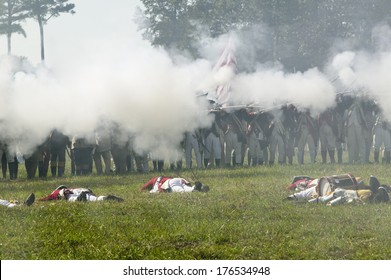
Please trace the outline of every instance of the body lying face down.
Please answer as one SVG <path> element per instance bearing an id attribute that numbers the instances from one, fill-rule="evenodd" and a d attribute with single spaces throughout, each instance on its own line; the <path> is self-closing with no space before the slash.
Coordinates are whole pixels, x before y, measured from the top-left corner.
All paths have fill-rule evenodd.
<path id="1" fill-rule="evenodd" d="M 304 202 L 308 202 L 325 203 L 330 206 L 339 204 L 356 202 L 361 203 L 374 203 L 389 202 L 389 197 L 390 187 L 385 185 L 381 185 L 377 177 L 371 176 L 367 186 L 362 180 L 358 180 L 350 174 L 344 174 L 342 175 L 336 175 L 314 179 L 307 176 L 297 176 L 288 188 L 293 189 L 297 192 L 287 197 L 287 200 L 292 200 Z"/>
<path id="2" fill-rule="evenodd" d="M 150 193 L 171 192 L 209 192 L 209 186 L 205 185 L 198 181 L 192 184 L 187 180 L 183 178 L 175 177 L 177 178 L 171 177 L 167 177 L 161 176 L 159 177 L 155 177 L 148 181 L 141 189 L 143 191 L 149 191 Z"/>
<path id="3" fill-rule="evenodd" d="M 112 200 L 120 202 L 124 200 L 119 197 L 114 195 L 110 195 L 98 196 L 93 193 L 91 189 L 83 188 L 69 188 L 65 185 L 61 185 L 55 189 L 51 194 L 45 197 L 39 199 L 39 201 L 62 200 L 73 202 L 78 201 L 97 201 Z"/>

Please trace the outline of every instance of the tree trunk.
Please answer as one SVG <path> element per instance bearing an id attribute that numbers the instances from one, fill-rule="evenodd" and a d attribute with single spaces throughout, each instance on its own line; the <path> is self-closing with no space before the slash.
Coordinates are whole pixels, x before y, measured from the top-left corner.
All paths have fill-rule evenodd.
<path id="1" fill-rule="evenodd" d="M 12 35 L 11 33 L 7 33 L 7 45 L 8 55 L 11 55 L 11 35 Z"/>
<path id="2" fill-rule="evenodd" d="M 45 57 L 44 42 L 44 35 L 43 22 L 41 17 L 39 15 L 38 17 L 38 21 L 40 32 L 40 38 L 41 54 L 41 61 L 43 62 L 45 61 Z"/>
<path id="3" fill-rule="evenodd" d="M 7 1 L 8 13 L 7 21 L 8 25 L 7 40 L 7 45 L 8 55 L 11 55 L 11 37 L 12 33 L 10 29 L 12 25 L 12 21 L 11 17 L 12 13 L 12 6 L 10 2 L 11 1 Z"/>

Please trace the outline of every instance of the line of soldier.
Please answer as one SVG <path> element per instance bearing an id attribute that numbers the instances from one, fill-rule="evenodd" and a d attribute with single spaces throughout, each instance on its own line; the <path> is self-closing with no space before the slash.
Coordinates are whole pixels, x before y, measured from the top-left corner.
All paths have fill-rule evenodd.
<path id="1" fill-rule="evenodd" d="M 293 159 L 296 154 L 298 164 L 304 164 L 304 154 L 308 149 L 310 162 L 315 163 L 319 149 L 322 163 L 342 163 L 343 151 L 348 151 L 348 163 L 368 163 L 372 148 L 375 163 L 380 163 L 380 153 L 384 151 L 382 162 L 391 163 L 391 127 L 374 101 L 367 98 L 348 95 L 340 95 L 334 108 L 329 108 L 315 117 L 311 115 L 309 110 L 300 110 L 290 103 L 273 110 L 256 111 L 244 108 L 228 112 L 224 110 L 209 110 L 214 116 L 213 124 L 209 127 L 186 133 L 180 143 L 176 159 L 168 159 L 168 169 L 180 169 L 243 166 L 247 156 L 247 165 L 293 164 Z M 56 129 L 31 155 L 23 155 L 28 179 L 35 178 L 38 170 L 38 177 L 43 178 L 48 176 L 49 167 L 52 176 L 64 176 L 66 153 L 71 160 L 71 175 L 87 175 L 92 173 L 94 164 L 97 174 L 125 174 L 129 172 L 150 172 L 150 161 L 152 161 L 152 171 L 163 172 L 166 159 L 156 159 L 149 153 L 137 154 L 132 147 L 132 137 L 122 131 L 120 126 L 106 123 L 97 128 L 94 135 L 89 138 L 75 136 L 71 139 Z M 6 178 L 8 164 L 10 179 L 16 179 L 18 172 L 18 160 L 16 155 L 11 155 L 4 144 L 0 146 L 0 157 L 2 161 L 3 178 Z"/>

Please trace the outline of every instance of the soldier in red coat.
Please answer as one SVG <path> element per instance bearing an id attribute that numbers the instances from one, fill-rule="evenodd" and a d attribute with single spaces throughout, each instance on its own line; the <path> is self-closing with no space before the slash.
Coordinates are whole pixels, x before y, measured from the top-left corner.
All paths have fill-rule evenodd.
<path id="1" fill-rule="evenodd" d="M 161 177 L 155 177 L 148 181 L 141 189 L 143 191 L 149 191 L 150 193 L 173 192 L 195 192 L 193 191 L 207 192 L 209 191 L 209 187 L 205 185 L 198 181 L 193 185 L 187 180 L 183 178 L 178 178 L 159 176 Z"/>

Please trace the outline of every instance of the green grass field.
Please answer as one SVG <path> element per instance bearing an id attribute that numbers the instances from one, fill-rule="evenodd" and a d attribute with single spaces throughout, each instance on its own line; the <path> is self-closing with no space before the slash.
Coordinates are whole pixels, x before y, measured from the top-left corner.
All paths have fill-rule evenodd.
<path id="1" fill-rule="evenodd" d="M 1 206 L 0 213 L 1 226 L 0 233 L 0 256 L 2 260 L 70 260 L 148 260 L 152 259 L 169 260 L 227 259 L 232 260 L 280 260 L 293 259 L 297 260 L 342 259 L 356 260 L 391 259 L 391 204 L 344 205 L 332 207 L 322 205 L 297 203 L 282 200 L 290 193 L 286 188 L 294 175 L 308 175 L 316 177 L 350 172 L 368 182 L 368 178 L 372 174 L 378 177 L 381 183 L 391 184 L 390 165 L 325 165 L 318 164 L 299 166 L 247 167 L 232 169 L 221 169 L 203 170 L 196 173 L 199 179 L 211 188 L 210 193 L 171 193 L 153 194 L 140 192 L 140 187 L 157 173 L 114 176 L 67 177 L 60 179 L 26 180 L 21 166 L 20 179 L 14 181 L 4 180 L 0 182 L 0 197 L 4 199 L 17 199 L 22 201 L 33 191 L 38 198 L 47 195 L 58 185 L 63 184 L 73 187 L 90 187 L 97 195 L 116 194 L 126 199 L 123 203 L 111 202 L 37 202 L 30 207 L 7 208 Z M 184 171 L 179 174 L 166 171 L 166 175 L 181 176 L 192 180 L 192 172 Z"/>

